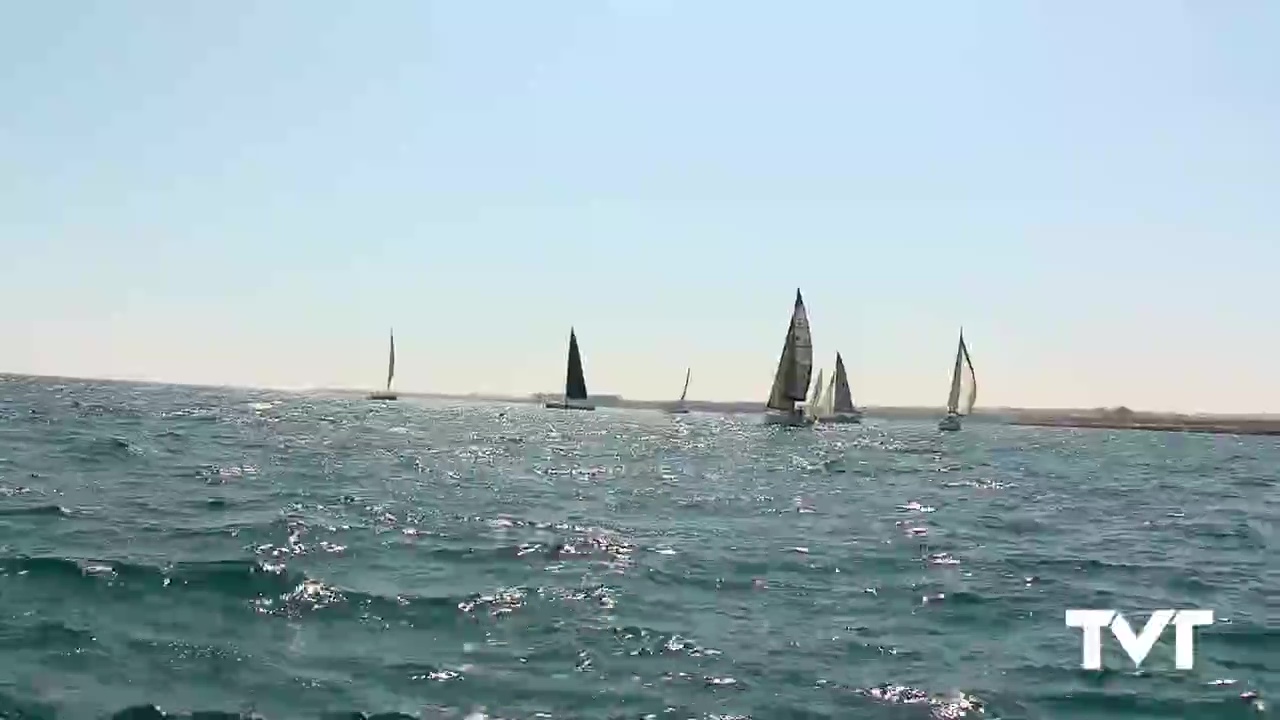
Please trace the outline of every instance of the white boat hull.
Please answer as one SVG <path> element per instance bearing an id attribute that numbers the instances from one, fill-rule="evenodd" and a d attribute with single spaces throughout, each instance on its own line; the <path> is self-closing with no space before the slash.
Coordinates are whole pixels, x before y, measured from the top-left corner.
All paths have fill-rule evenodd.
<path id="1" fill-rule="evenodd" d="M 959 431 L 962 426 L 961 415 L 950 413 L 939 422 L 938 427 L 939 431 Z"/>
<path id="2" fill-rule="evenodd" d="M 544 406 L 549 409 L 579 410 L 592 411 L 596 409 L 594 405 L 585 400 L 567 399 L 569 400 L 549 400 L 545 402 Z"/>
<path id="3" fill-rule="evenodd" d="M 771 411 L 765 413 L 764 420 L 764 424 L 769 425 L 776 425 L 796 427 L 810 426 L 814 424 L 814 418 L 799 411 L 791 413 L 775 412 Z"/>

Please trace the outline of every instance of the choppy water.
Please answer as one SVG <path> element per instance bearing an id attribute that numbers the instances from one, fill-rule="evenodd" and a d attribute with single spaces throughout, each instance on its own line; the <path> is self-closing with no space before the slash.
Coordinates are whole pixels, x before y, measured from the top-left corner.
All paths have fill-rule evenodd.
<path id="1" fill-rule="evenodd" d="M 929 424 L 889 422 L 804 431 L 761 426 L 758 418 L 609 411 L 589 413 L 406 400 L 392 404 L 258 391 L 0 378 L 0 718 L 100 717 L 154 703 L 168 713 L 253 710 L 271 719 L 398 711 L 419 718 L 528 718 L 1258 718 L 1280 685 L 1280 573 L 1274 555 L 1280 446 L 1275 439 L 1039 429 L 977 424 L 943 437 Z M 1136 623 L 1156 608 L 1210 607 L 1224 620 L 1198 634 L 1196 670 L 1173 670 L 1171 628 L 1138 673 L 1109 641 L 1104 673 L 1080 670 L 1080 633 L 1063 625 L 1068 607 L 1119 607 Z"/>

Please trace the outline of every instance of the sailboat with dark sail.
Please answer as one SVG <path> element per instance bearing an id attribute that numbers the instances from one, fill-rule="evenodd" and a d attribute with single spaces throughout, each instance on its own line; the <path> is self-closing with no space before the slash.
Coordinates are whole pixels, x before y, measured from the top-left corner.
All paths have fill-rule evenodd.
<path id="1" fill-rule="evenodd" d="M 691 368 L 687 368 L 685 383 L 680 397 L 676 404 L 668 409 L 668 413 L 673 414 L 686 414 L 690 411 L 685 404 L 691 376 Z"/>
<path id="2" fill-rule="evenodd" d="M 398 396 L 391 388 L 395 370 L 395 353 L 394 332 L 392 328 L 390 335 L 390 342 L 386 386 L 384 390 L 375 391 L 369 394 L 369 399 L 378 400 L 396 400 Z"/>
<path id="3" fill-rule="evenodd" d="M 843 424 L 861 423 L 862 412 L 854 405 L 845 367 L 841 355 L 837 352 L 835 370 L 830 383 L 823 395 L 816 413 L 819 423 Z"/>
<path id="4" fill-rule="evenodd" d="M 595 406 L 588 401 L 588 396 L 580 351 L 575 330 L 571 327 L 568 355 L 568 361 L 564 394 L 562 400 L 547 400 L 544 407 L 555 409 L 576 410 L 595 410 Z"/>
<path id="5" fill-rule="evenodd" d="M 812 342 L 806 308 L 798 288 L 783 350 L 778 365 L 766 408 L 765 423 L 792 426 L 804 426 L 813 424 L 813 418 L 804 412 L 797 404 L 803 402 L 807 395 L 812 372 Z"/>
<path id="6" fill-rule="evenodd" d="M 961 418 L 971 413 L 976 401 L 976 377 L 961 328 L 948 400 L 946 416 L 939 422 L 939 431 L 959 431 L 962 424 Z"/>

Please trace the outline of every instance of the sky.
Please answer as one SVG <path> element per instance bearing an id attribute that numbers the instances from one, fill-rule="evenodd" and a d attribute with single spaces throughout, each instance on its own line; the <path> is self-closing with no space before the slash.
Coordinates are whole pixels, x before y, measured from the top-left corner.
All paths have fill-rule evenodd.
<path id="1" fill-rule="evenodd" d="M 1266 0 L 906 3 L 817 0 L 799 4 L 709 0 L 579 0 L 574 2 L 247 0 L 231 3 L 83 0 L 0 5 L 0 372 L 279 387 L 375 387 L 383 380 L 388 328 L 396 329 L 399 390 L 522 394 L 563 388 L 569 327 L 577 328 L 590 392 L 673 399 L 692 366 L 691 399 L 766 400 L 797 286 L 805 293 L 818 363 L 830 368 L 841 351 L 859 404 L 943 406 L 961 325 L 979 378 L 979 406 L 1098 407 L 1215 412 L 1280 412 L 1278 293 L 1280 265 L 1280 5 Z"/>

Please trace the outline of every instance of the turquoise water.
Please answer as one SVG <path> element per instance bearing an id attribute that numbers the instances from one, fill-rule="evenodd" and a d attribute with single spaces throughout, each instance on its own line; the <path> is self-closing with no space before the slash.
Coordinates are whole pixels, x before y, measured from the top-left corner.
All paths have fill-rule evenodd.
<path id="1" fill-rule="evenodd" d="M 1276 439 L 1029 428 L 972 423 L 959 433 L 940 436 L 931 423 L 889 422 L 804 430 L 761 426 L 759 416 L 666 415 L 629 411 L 557 412 L 534 407 L 403 400 L 381 406 L 357 399 L 242 390 L 0 378 L 0 718 L 90 718 L 155 705 L 167 713 L 252 711 L 271 719 L 397 712 L 425 718 L 1193 718 L 1259 718 L 1280 686 L 1280 573 L 1274 555 L 1280 446 Z M 1103 672 L 1080 670 L 1080 632 L 1064 626 L 1065 608 L 1119 608 L 1137 625 L 1157 608 L 1211 608 L 1221 620 L 1198 634 L 1195 670 L 1173 670 L 1171 628 L 1137 673 L 1108 637 Z"/>

